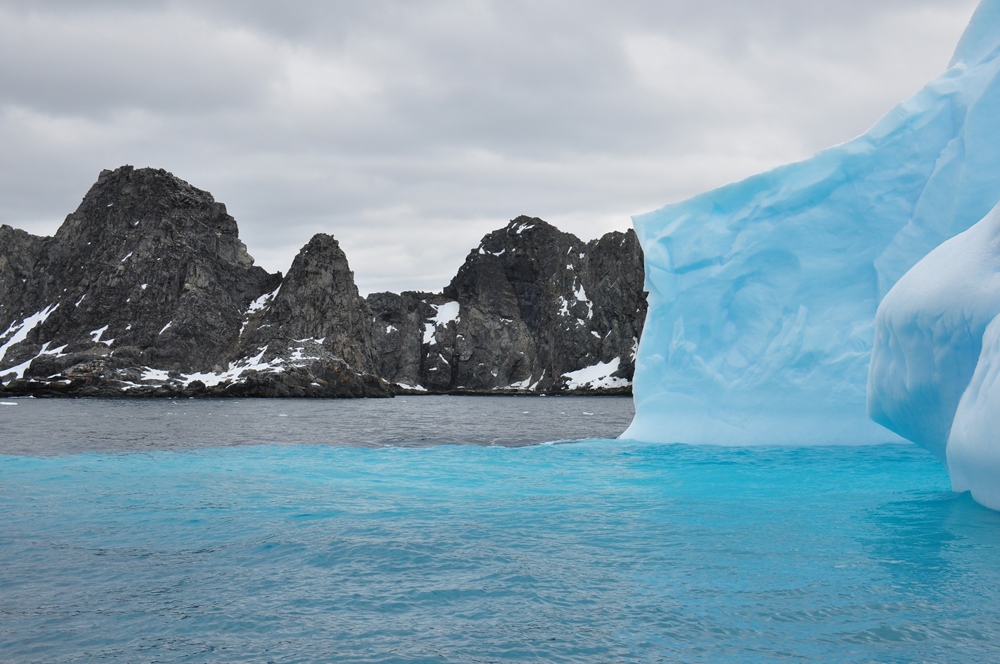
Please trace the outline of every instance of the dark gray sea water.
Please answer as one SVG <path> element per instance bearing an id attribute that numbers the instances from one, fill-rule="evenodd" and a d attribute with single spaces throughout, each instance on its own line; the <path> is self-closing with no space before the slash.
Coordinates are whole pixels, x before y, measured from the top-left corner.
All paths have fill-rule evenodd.
<path id="1" fill-rule="evenodd" d="M 0 402 L 0 454 L 31 455 L 168 450 L 264 444 L 295 445 L 319 444 L 358 447 L 417 447 L 446 444 L 521 446 L 552 441 L 618 437 L 630 423 L 634 412 L 631 397 L 513 397 L 420 395 L 383 399 L 300 400 L 290 399 L 228 399 L 136 400 L 94 399 L 10 399 Z"/>

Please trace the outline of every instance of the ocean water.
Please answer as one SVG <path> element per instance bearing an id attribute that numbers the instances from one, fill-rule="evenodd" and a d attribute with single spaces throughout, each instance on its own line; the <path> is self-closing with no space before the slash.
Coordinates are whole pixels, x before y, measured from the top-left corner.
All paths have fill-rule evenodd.
<path id="1" fill-rule="evenodd" d="M 630 424 L 634 411 L 630 397 L 487 397 L 423 395 L 390 399 L 301 400 L 297 399 L 239 399 L 125 400 L 91 399 L 60 400 L 12 399 L 0 403 L 0 454 L 43 455 L 89 452 L 171 450 L 265 444 L 315 444 L 360 447 L 421 447 L 452 444 L 519 446 L 559 440 L 617 437 Z"/>
<path id="2" fill-rule="evenodd" d="M 740 448 L 645 445 L 607 439 L 544 445 L 527 443 L 584 436 L 578 426 L 605 438 L 628 424 L 632 407 L 626 399 L 420 397 L 394 401 L 242 401 L 142 402 L 7 400 L 0 415 L 0 662 L 987 662 L 1000 660 L 1000 516 L 949 490 L 946 472 L 929 454 L 913 446 Z"/>

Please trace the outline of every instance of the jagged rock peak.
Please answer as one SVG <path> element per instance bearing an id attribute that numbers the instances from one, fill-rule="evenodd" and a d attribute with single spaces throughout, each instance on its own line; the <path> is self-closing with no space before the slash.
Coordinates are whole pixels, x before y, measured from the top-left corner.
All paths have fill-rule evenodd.
<path id="1" fill-rule="evenodd" d="M 130 237 L 146 235 L 150 230 L 161 230 L 174 234 L 180 233 L 211 234 L 217 238 L 216 247 L 221 259 L 247 267 L 252 266 L 254 261 L 238 237 L 238 227 L 234 218 L 229 215 L 224 204 L 217 202 L 209 192 L 199 189 L 163 169 L 141 168 L 125 165 L 112 171 L 104 170 L 85 196 L 77 210 L 68 216 L 56 234 L 56 239 L 69 244 L 94 243 L 105 245 L 109 242 L 120 244 Z"/>
<path id="2" fill-rule="evenodd" d="M 443 293 L 376 293 L 362 300 L 344 252 L 332 236 L 318 233 L 297 254 L 285 279 L 256 267 L 239 238 L 236 222 L 212 196 L 163 170 L 125 167 L 103 173 L 53 238 L 38 238 L 6 226 L 0 228 L 0 343 L 0 381 L 6 394 L 129 394 L 198 393 L 271 396 L 386 396 L 394 390 L 382 377 L 416 389 L 545 391 L 627 389 L 644 312 L 642 255 L 633 233 L 611 233 L 588 243 L 537 218 L 522 216 L 482 238 Z"/>
<path id="3" fill-rule="evenodd" d="M 259 313 L 248 318 L 241 341 L 241 355 L 253 355 L 258 349 L 266 349 L 263 359 L 299 357 L 311 354 L 316 357 L 334 357 L 344 361 L 360 373 L 376 372 L 375 348 L 372 333 L 372 314 L 364 299 L 360 296 L 346 257 L 337 240 L 327 234 L 315 234 L 297 254 L 278 291 L 260 306 Z"/>
<path id="4" fill-rule="evenodd" d="M 436 390 L 519 390 L 628 389 L 633 369 L 633 359 L 645 312 L 642 254 L 634 233 L 611 233 L 587 243 L 536 217 L 518 216 L 505 227 L 489 233 L 469 255 L 450 284 L 439 294 L 411 293 L 370 295 L 368 301 L 376 316 L 375 331 L 383 376 L 396 383 Z"/>
<path id="5" fill-rule="evenodd" d="M 198 394 L 249 396 L 390 396 L 391 386 L 367 371 L 375 364 L 370 312 L 359 295 L 343 252 L 332 236 L 316 235 L 297 257 L 286 280 L 255 266 L 239 237 L 236 222 L 212 196 L 163 170 L 125 167 L 103 172 L 53 238 L 37 238 L 4 226 L 0 232 L 0 264 L 7 267 L 0 275 L 0 378 L 6 394 L 135 395 Z"/>
<path id="6" fill-rule="evenodd" d="M 559 241 L 578 244 L 582 244 L 579 238 L 569 233 L 564 232 L 551 224 L 539 218 L 522 215 L 510 221 L 507 226 L 492 232 L 483 237 L 478 247 L 472 250 L 470 256 L 474 254 L 492 254 L 497 255 L 506 248 L 527 247 L 553 241 Z"/>
<path id="7" fill-rule="evenodd" d="M 208 371 L 223 367 L 226 354 L 237 341 L 242 315 L 252 301 L 275 287 L 281 278 L 256 267 L 239 238 L 236 222 L 211 195 L 162 170 L 125 167 L 103 172 L 76 209 L 52 237 L 27 242 L 25 246 L 40 244 L 19 290 L 5 288 L 0 328 L 8 330 L 0 340 L 0 376 L 9 380 L 11 374 L 37 378 L 86 373 L 88 380 L 111 382 L 127 375 L 133 378 L 145 370 L 189 372 Z M 0 255 L 13 264 L 24 257 L 11 256 L 10 246 L 0 244 Z"/>
<path id="8" fill-rule="evenodd" d="M 566 234 L 553 225 L 539 218 L 520 215 L 510 221 L 502 231 L 511 236 L 522 236 L 526 234 L 537 234 L 541 233 L 560 234 Z"/>

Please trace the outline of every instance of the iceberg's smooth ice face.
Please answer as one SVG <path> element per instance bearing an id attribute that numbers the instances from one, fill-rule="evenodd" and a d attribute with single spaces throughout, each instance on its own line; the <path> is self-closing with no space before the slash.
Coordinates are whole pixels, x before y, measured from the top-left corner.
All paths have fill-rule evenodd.
<path id="1" fill-rule="evenodd" d="M 878 303 L 899 278 L 934 247 L 980 220 L 1000 199 L 1000 57 L 1000 0 L 985 0 L 977 10 L 946 73 L 888 113 L 868 133 L 797 164 L 790 164 L 633 219 L 645 253 L 649 309 L 639 348 L 634 385 L 636 417 L 622 437 L 650 441 L 726 444 L 783 443 L 837 444 L 879 442 L 897 439 L 866 417 L 865 391 L 873 339 L 873 322 Z"/>
<path id="2" fill-rule="evenodd" d="M 882 301 L 875 317 L 875 337 L 868 380 L 867 401 L 868 413 L 874 421 L 932 451 L 943 461 L 956 410 L 977 369 L 986 328 L 1000 311 L 1000 208 L 995 208 L 982 221 L 934 249 L 899 280 Z"/>
<path id="3" fill-rule="evenodd" d="M 982 343 L 982 350 L 972 378 L 964 392 L 958 405 L 947 444 L 947 463 L 954 491 L 970 491 L 976 501 L 995 510 L 1000 510 L 1000 315 L 987 326 Z"/>
<path id="4" fill-rule="evenodd" d="M 879 306 L 876 317 L 874 345 L 868 383 L 868 411 L 875 421 L 934 452 L 948 466 L 955 491 L 970 490 L 977 502 L 1000 510 L 1000 314 L 1000 205 L 977 224 L 934 249 L 899 280 Z"/>

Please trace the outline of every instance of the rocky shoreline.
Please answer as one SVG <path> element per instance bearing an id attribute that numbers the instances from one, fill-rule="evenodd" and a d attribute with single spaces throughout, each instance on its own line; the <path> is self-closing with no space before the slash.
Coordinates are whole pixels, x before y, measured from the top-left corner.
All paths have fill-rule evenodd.
<path id="1" fill-rule="evenodd" d="M 642 254 L 633 231 L 612 233 L 586 243 L 537 218 L 519 217 L 483 238 L 442 293 L 376 293 L 361 298 L 343 250 L 331 235 L 317 234 L 301 249 L 285 276 L 258 268 L 238 236 L 237 223 L 212 196 L 163 170 L 127 166 L 103 173 L 52 238 L 0 225 L 0 374 L 0 395 L 47 397 L 390 397 L 396 394 L 630 394 L 635 352 L 645 313 Z"/>

